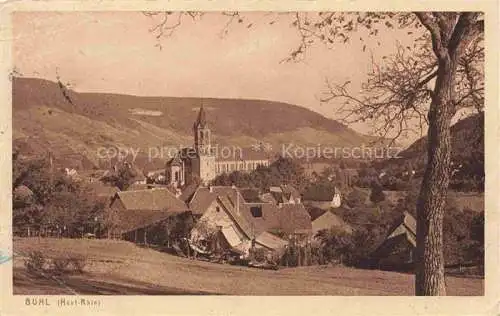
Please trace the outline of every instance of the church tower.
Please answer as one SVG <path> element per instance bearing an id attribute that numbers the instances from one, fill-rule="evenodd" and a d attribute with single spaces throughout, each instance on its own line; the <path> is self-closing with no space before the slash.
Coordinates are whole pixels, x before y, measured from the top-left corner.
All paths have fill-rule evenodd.
<path id="1" fill-rule="evenodd" d="M 211 146 L 211 132 L 207 124 L 205 111 L 202 103 L 197 118 L 193 126 L 194 138 L 194 148 L 197 154 L 197 158 L 193 162 L 193 171 L 200 179 L 205 184 L 214 179 L 216 174 L 215 169 L 215 154 L 213 148 Z"/>

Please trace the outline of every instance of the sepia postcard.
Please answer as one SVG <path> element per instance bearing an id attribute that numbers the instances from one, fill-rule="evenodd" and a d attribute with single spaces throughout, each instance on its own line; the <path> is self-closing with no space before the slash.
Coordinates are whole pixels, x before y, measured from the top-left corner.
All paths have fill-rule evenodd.
<path id="1" fill-rule="evenodd" d="M 498 218 L 498 3 L 494 1 L 419 1 L 383 3 L 359 1 L 184 1 L 7 1 L 0 5 L 1 105 L 1 216 L 0 235 L 1 315 L 63 314 L 150 315 L 414 315 L 496 315 L 500 314 Z"/>

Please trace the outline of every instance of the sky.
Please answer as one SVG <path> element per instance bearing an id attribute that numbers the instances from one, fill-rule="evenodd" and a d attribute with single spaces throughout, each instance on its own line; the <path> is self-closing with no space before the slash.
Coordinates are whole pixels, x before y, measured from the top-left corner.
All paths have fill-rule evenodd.
<path id="1" fill-rule="evenodd" d="M 325 104 L 318 101 L 325 88 L 325 79 L 340 83 L 350 80 L 352 92 L 359 91 L 371 66 L 371 53 L 377 59 L 394 51 L 398 41 L 403 43 L 409 39 L 404 31 L 382 31 L 378 37 L 363 43 L 358 38 L 364 34 L 355 34 L 349 43 L 335 45 L 333 49 L 329 49 L 320 44 L 313 46 L 301 62 L 282 62 L 299 43 L 298 31 L 290 25 L 289 16 L 279 14 L 277 23 L 269 24 L 278 15 L 258 12 L 245 13 L 245 23 L 234 23 L 229 26 L 227 35 L 223 31 L 229 18 L 219 13 L 207 13 L 197 22 L 185 18 L 173 34 L 158 41 L 150 30 L 159 20 L 146 16 L 140 12 L 15 12 L 13 18 L 13 56 L 15 69 L 24 76 L 55 80 L 58 75 L 76 91 L 85 92 L 108 92 L 146 96 L 212 97 L 262 99 L 286 102 L 308 108 L 330 118 L 339 118 L 337 111 L 339 104 Z M 350 127 L 368 135 L 371 130 L 370 125 L 356 124 Z M 362 48 L 364 43 L 368 48 L 365 52 Z"/>

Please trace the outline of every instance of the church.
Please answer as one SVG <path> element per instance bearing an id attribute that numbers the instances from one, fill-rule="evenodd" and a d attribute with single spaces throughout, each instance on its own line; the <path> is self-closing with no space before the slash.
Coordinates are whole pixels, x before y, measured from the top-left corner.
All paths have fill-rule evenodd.
<path id="1" fill-rule="evenodd" d="M 198 115 L 193 125 L 194 145 L 192 148 L 184 148 L 177 153 L 174 157 L 167 161 L 165 173 L 166 183 L 178 187 L 197 181 L 207 185 L 219 175 L 225 173 L 230 173 L 236 171 L 249 172 L 256 169 L 260 166 L 269 166 L 270 162 L 270 154 L 262 150 L 256 150 L 247 148 L 231 147 L 220 147 L 216 145 L 212 145 L 212 136 L 211 131 L 207 123 L 206 114 L 202 104 L 199 110 Z"/>

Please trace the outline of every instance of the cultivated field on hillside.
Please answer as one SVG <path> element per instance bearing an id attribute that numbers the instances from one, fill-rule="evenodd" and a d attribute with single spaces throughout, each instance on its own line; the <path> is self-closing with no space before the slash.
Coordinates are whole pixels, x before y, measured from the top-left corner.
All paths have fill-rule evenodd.
<path id="1" fill-rule="evenodd" d="M 413 295 L 413 275 L 399 273 L 370 270 L 361 270 L 342 267 L 320 266 L 281 269 L 277 271 L 262 270 L 197 261 L 165 254 L 151 249 L 140 247 L 128 242 L 107 240 L 86 240 L 42 238 L 14 238 L 14 294 L 112 294 L 125 295 L 213 294 L 232 295 Z M 34 250 L 41 250 L 48 258 L 55 258 L 67 255 L 83 255 L 88 259 L 84 275 L 70 275 L 55 280 L 34 277 L 28 274 L 23 264 L 24 256 Z M 484 280 L 447 277 L 448 295 L 484 295 Z"/>

